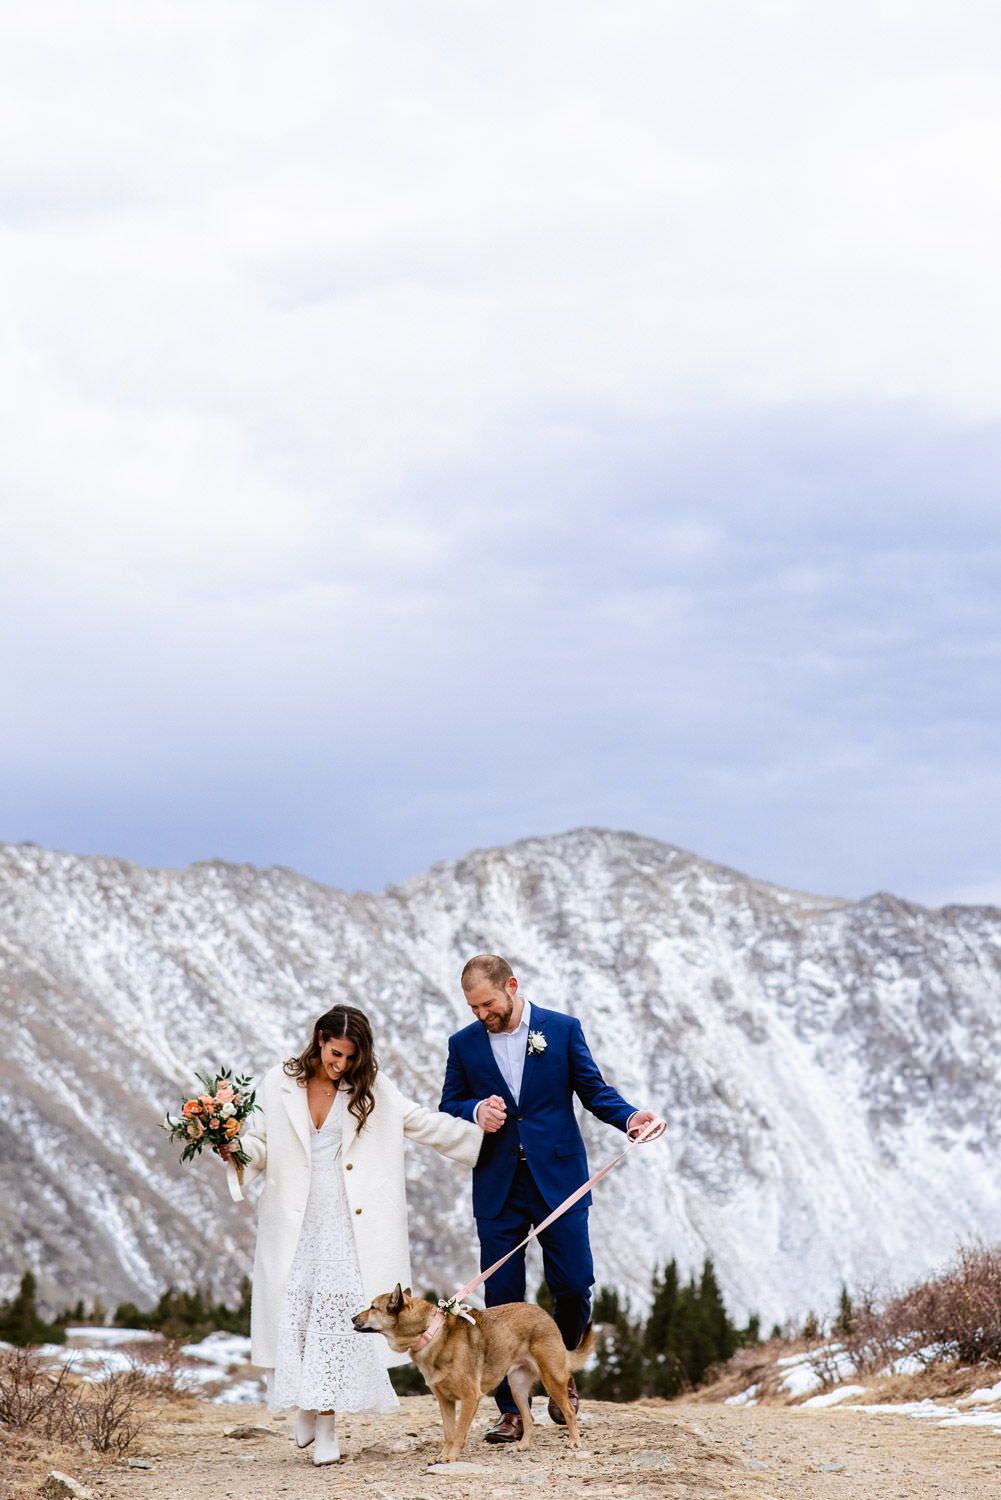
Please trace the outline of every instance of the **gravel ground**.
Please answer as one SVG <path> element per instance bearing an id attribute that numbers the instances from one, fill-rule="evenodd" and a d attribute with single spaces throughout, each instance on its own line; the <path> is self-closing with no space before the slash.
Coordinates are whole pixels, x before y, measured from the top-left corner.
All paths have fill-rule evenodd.
<path id="1" fill-rule="evenodd" d="M 811 1411 L 785 1407 L 737 1408 L 686 1403 L 586 1404 L 582 1449 L 573 1454 L 562 1432 L 547 1422 L 537 1427 L 532 1451 L 523 1454 L 481 1442 L 493 1405 L 484 1400 L 463 1463 L 432 1470 L 439 1439 L 437 1408 L 431 1397 L 413 1397 L 392 1416 L 342 1419 L 342 1463 L 320 1470 L 291 1443 L 290 1422 L 271 1420 L 263 1407 L 225 1407 L 188 1403 L 157 1407 L 129 1456 L 151 1467 L 133 1467 L 70 1454 L 19 1438 L 6 1443 L 0 1462 L 0 1494 L 22 1500 L 35 1495 L 49 1468 L 64 1468 L 102 1500 L 269 1500 L 282 1496 L 411 1500 L 510 1500 L 528 1495 L 710 1500 L 718 1495 L 756 1500 L 996 1500 L 1001 1494 L 1001 1437 L 978 1429 L 945 1429 L 901 1417 L 844 1410 Z M 224 1437 L 225 1430 L 237 1424 L 264 1426 L 268 1431 L 246 1438 Z"/>

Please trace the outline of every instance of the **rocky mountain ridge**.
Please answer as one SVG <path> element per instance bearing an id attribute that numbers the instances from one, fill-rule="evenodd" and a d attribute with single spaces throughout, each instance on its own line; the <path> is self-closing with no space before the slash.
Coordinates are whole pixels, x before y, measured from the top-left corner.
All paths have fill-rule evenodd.
<path id="1" fill-rule="evenodd" d="M 253 1213 L 228 1201 L 214 1159 L 181 1170 L 157 1123 L 192 1081 L 192 1069 L 226 1062 L 256 1072 L 301 1046 L 313 1017 L 338 997 L 363 1006 L 373 1018 L 383 1067 L 414 1097 L 435 1104 L 448 1034 L 469 1018 L 456 981 L 465 957 L 485 947 L 508 955 L 531 999 L 579 1015 L 602 1069 L 629 1099 L 666 1113 L 670 1136 L 632 1155 L 600 1186 L 592 1219 L 598 1276 L 642 1300 L 654 1265 L 673 1255 L 688 1269 L 712 1252 L 731 1309 L 775 1320 L 831 1304 L 839 1284 L 896 1284 L 941 1263 L 961 1240 L 1001 1238 L 1001 1194 L 995 1160 L 1001 1102 L 996 1080 L 1001 1023 L 1001 912 L 990 908 L 927 909 L 883 894 L 855 902 L 782 890 L 642 836 L 587 829 L 472 854 L 379 894 L 337 892 L 290 871 L 202 862 L 184 870 L 149 870 L 122 861 L 0 845 L 0 1247 L 0 1293 L 30 1264 L 50 1301 L 150 1299 L 170 1282 L 230 1290 L 250 1261 Z M 461 1282 L 476 1269 L 468 1178 L 427 1151 L 412 1151 L 409 1170 L 415 1277 L 431 1286 Z M 594 1166 L 615 1152 L 622 1138 L 585 1116 L 584 1126 Z"/>

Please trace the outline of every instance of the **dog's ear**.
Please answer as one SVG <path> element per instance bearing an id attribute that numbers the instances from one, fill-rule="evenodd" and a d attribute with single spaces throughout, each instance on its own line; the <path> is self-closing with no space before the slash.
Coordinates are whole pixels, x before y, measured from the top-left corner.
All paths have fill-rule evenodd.
<path id="1" fill-rule="evenodd" d="M 409 1287 L 404 1290 L 403 1295 L 405 1299 L 410 1299 L 412 1296 L 412 1289 Z"/>
<path id="2" fill-rule="evenodd" d="M 402 1311 L 404 1303 L 404 1294 L 400 1283 L 398 1282 L 387 1303 L 387 1311 L 391 1316 L 396 1316 Z"/>

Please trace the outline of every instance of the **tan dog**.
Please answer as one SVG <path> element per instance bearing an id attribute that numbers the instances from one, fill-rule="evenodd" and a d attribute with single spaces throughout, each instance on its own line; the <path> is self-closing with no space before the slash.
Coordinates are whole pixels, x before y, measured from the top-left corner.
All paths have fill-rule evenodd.
<path id="1" fill-rule="evenodd" d="M 398 1284 L 393 1292 L 378 1295 L 369 1307 L 353 1317 L 354 1331 L 383 1334 L 396 1352 L 408 1352 L 438 1401 L 444 1430 L 444 1442 L 439 1461 L 457 1461 L 463 1449 L 481 1397 L 495 1389 L 506 1375 L 523 1423 L 523 1436 L 517 1447 L 529 1448 L 533 1429 L 528 1397 L 537 1378 L 563 1413 L 571 1447 L 579 1447 L 578 1422 L 569 1399 L 568 1386 L 570 1374 L 584 1366 L 595 1344 L 590 1327 L 576 1350 L 567 1352 L 554 1319 L 535 1304 L 515 1303 L 468 1311 L 472 1321 L 446 1314 L 443 1325 L 427 1346 L 415 1352 L 412 1347 L 427 1329 L 436 1310 L 431 1302 L 414 1297 Z"/>

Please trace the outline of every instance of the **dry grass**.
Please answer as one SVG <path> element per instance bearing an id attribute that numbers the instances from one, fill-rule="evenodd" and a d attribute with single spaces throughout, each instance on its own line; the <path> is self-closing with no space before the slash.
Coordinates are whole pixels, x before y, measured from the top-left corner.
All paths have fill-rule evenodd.
<path id="1" fill-rule="evenodd" d="M 806 1398 L 792 1395 L 782 1385 L 789 1367 L 778 1367 L 777 1360 L 803 1353 L 825 1389 L 850 1380 L 865 1384 L 872 1401 L 902 1402 L 924 1399 L 958 1398 L 976 1388 L 994 1384 L 1001 1374 L 1001 1251 L 976 1247 L 963 1250 L 943 1273 L 881 1303 L 871 1294 L 857 1298 L 849 1328 L 830 1325 L 823 1341 L 777 1340 L 739 1351 L 727 1365 L 711 1373 L 710 1381 L 688 1399 L 713 1404 L 757 1386 L 756 1401 L 791 1404 Z M 906 1373 L 888 1373 L 903 1359 L 911 1366 Z M 846 1372 L 847 1359 L 854 1368 L 854 1375 Z"/>
<path id="2" fill-rule="evenodd" d="M 1001 1250 L 978 1247 L 962 1250 L 953 1265 L 941 1276 L 916 1286 L 890 1302 L 882 1311 L 873 1315 L 874 1330 L 884 1339 L 915 1337 L 924 1345 L 940 1345 L 954 1350 L 956 1358 L 965 1363 L 1001 1363 Z"/>
<path id="3" fill-rule="evenodd" d="M 151 1385 L 139 1367 L 95 1381 L 76 1380 L 71 1362 L 55 1369 L 45 1368 L 35 1348 L 15 1348 L 0 1352 L 0 1424 L 6 1433 L 28 1434 L 45 1441 L 98 1452 L 121 1455 L 132 1445 L 142 1428 L 141 1406 L 148 1397 L 162 1395 L 155 1384 Z"/>

